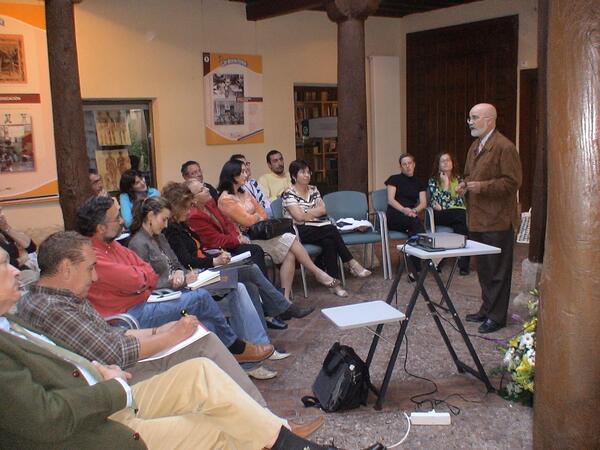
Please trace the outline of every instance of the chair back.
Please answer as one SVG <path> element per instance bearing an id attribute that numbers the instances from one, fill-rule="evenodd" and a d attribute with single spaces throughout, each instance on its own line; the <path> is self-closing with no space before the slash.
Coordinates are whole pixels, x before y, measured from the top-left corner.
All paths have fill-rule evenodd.
<path id="1" fill-rule="evenodd" d="M 327 215 L 336 220 L 349 217 L 360 220 L 368 219 L 368 208 L 367 197 L 363 192 L 353 191 L 340 191 L 327 194 L 323 197 L 327 211 Z"/>
<path id="2" fill-rule="evenodd" d="M 278 198 L 272 202 L 271 203 L 271 211 L 274 219 L 275 218 L 283 218 L 283 212 L 282 197 Z"/>
<path id="3" fill-rule="evenodd" d="M 388 204 L 387 197 L 387 189 L 386 188 L 378 190 L 372 192 L 372 205 L 374 210 L 378 212 L 383 211 L 381 212 L 386 212 Z"/>

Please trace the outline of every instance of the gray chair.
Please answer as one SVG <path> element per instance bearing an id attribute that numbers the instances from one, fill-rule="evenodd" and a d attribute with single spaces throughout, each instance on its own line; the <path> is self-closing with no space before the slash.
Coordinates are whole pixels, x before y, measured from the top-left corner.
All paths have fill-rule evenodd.
<path id="1" fill-rule="evenodd" d="M 434 209 L 431 207 L 427 207 L 425 211 L 426 212 L 425 217 L 425 224 L 424 224 L 426 231 L 429 231 L 433 233 L 438 232 L 451 232 L 455 231 L 450 227 L 446 226 L 439 225 L 441 226 L 436 226 L 434 218 Z M 431 204 L 430 199 L 430 193 L 429 188 L 426 190 L 427 200 L 427 204 Z"/>
<path id="2" fill-rule="evenodd" d="M 336 221 L 343 218 L 352 218 L 358 220 L 369 220 L 369 214 L 367 197 L 364 193 L 355 191 L 340 191 L 327 194 L 323 197 L 328 215 Z M 372 248 L 371 261 L 371 268 L 373 263 L 374 244 L 380 242 L 383 248 L 385 245 L 385 236 L 383 230 L 380 228 L 376 230 L 365 232 L 358 232 L 342 233 L 342 239 L 347 246 L 364 244 L 363 253 L 366 264 L 366 248 L 367 244 L 371 244 Z M 384 278 L 387 278 L 387 271 L 384 263 Z"/>
<path id="3" fill-rule="evenodd" d="M 453 228 L 446 226 L 440 225 L 436 227 L 434 216 L 434 211 L 432 207 L 427 207 L 425 211 L 426 212 L 425 217 L 425 227 L 426 231 L 429 231 L 433 233 L 438 232 L 450 232 L 450 233 L 454 232 Z"/>
<path id="4" fill-rule="evenodd" d="M 278 198 L 271 203 L 271 210 L 274 218 L 283 218 L 283 212 L 282 199 Z M 315 258 L 322 253 L 322 249 L 320 246 L 311 244 L 302 244 L 305 249 L 311 258 Z M 304 297 L 307 298 L 308 296 L 308 292 L 305 269 L 301 263 L 300 265 L 301 275 L 303 286 Z M 297 228 L 294 226 L 295 231 L 297 236 L 299 236 Z"/>
<path id="5" fill-rule="evenodd" d="M 119 323 L 125 323 L 129 329 L 140 329 L 139 322 L 131 314 L 124 313 L 117 314 L 105 317 L 104 319 L 109 325 L 113 326 Z"/>
<path id="6" fill-rule="evenodd" d="M 409 238 L 407 233 L 396 231 L 390 231 L 387 226 L 387 217 L 386 213 L 388 205 L 387 196 L 387 188 L 385 188 L 371 192 L 372 205 L 377 215 L 377 219 L 376 228 L 382 231 L 385 239 L 385 243 L 382 247 L 382 253 L 384 261 L 384 265 L 387 267 L 387 271 L 384 271 L 384 278 L 387 273 L 388 278 L 392 278 L 393 269 L 391 265 L 390 240 L 399 240 L 403 241 Z"/>

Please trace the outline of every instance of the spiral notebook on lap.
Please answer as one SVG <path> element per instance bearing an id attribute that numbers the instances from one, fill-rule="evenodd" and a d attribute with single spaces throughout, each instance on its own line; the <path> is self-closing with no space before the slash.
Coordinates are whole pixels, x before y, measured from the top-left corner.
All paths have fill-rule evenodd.
<path id="1" fill-rule="evenodd" d="M 203 287 L 205 287 L 211 284 L 219 282 L 220 278 L 220 272 L 211 270 L 204 270 L 198 274 L 196 281 L 188 284 L 187 287 L 188 289 L 193 290 Z"/>

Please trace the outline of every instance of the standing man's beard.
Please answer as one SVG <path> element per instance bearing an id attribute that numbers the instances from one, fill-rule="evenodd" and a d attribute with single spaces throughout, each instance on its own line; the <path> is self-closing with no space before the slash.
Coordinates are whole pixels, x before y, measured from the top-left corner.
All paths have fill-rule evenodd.
<path id="1" fill-rule="evenodd" d="M 470 131 L 471 136 L 474 137 L 479 137 L 480 135 L 479 131 L 475 128 L 471 128 Z"/>

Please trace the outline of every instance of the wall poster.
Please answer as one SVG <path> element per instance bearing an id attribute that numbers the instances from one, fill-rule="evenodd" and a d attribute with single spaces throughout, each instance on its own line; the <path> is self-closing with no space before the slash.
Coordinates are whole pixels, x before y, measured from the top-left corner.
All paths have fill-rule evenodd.
<path id="1" fill-rule="evenodd" d="M 58 188 L 55 153 L 44 9 L 43 5 L 11 3 L 0 3 L 0 204 L 13 204 L 55 200 L 58 196 Z"/>
<path id="2" fill-rule="evenodd" d="M 203 53 L 205 130 L 207 144 L 231 144 L 260 143 L 264 142 L 262 70 L 262 57 L 258 55 L 226 54 L 215 53 Z"/>

